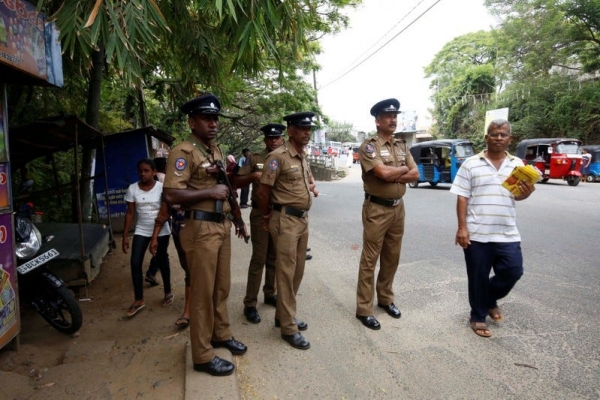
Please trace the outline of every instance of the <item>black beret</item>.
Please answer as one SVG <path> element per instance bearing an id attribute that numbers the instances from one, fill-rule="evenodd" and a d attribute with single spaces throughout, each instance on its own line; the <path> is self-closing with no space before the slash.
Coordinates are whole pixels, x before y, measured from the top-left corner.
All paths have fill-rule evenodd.
<path id="1" fill-rule="evenodd" d="M 272 123 L 264 126 L 259 129 L 264 133 L 265 138 L 266 137 L 271 137 L 282 136 L 284 131 L 286 128 L 286 126 L 282 124 L 278 124 Z"/>
<path id="2" fill-rule="evenodd" d="M 375 117 L 382 113 L 394 113 L 398 114 L 401 113 L 400 108 L 400 102 L 394 98 L 383 100 L 375 104 L 370 110 L 370 114 Z"/>
<path id="3" fill-rule="evenodd" d="M 196 114 L 207 114 L 220 115 L 221 105 L 220 101 L 214 94 L 209 93 L 200 96 L 186 103 L 181 107 L 181 111 L 189 116 Z"/>
<path id="4" fill-rule="evenodd" d="M 283 119 L 287 122 L 288 126 L 292 125 L 299 126 L 316 126 L 312 120 L 316 113 L 310 112 L 299 112 L 284 116 Z"/>

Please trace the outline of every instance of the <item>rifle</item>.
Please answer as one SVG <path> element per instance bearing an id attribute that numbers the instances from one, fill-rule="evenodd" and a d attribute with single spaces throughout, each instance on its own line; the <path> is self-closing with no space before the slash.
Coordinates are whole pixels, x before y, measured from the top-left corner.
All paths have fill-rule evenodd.
<path id="1" fill-rule="evenodd" d="M 234 224 L 236 229 L 236 235 L 241 238 L 247 243 L 250 238 L 246 230 L 245 224 L 242 218 L 240 207 L 235 198 L 236 191 L 234 189 L 229 179 L 225 168 L 221 160 L 217 160 L 213 163 L 218 169 L 218 183 L 226 185 L 229 189 L 229 193 L 227 200 L 230 206 Z M 222 208 L 222 204 L 219 200 L 217 203 L 217 212 L 223 212 L 218 210 L 219 206 Z"/>

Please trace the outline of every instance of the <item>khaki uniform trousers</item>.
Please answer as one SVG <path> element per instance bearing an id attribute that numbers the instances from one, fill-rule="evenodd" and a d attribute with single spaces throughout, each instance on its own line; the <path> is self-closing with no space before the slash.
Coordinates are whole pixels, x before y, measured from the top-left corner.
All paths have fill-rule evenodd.
<path id="1" fill-rule="evenodd" d="M 260 210 L 256 208 L 252 208 L 250 215 L 250 224 L 252 247 L 253 251 L 248 270 L 247 287 L 244 303 L 244 307 L 255 307 L 257 304 L 257 299 L 260 288 L 262 282 L 263 268 L 265 269 L 265 282 L 263 289 L 265 298 L 273 297 L 276 293 L 275 288 L 275 256 L 274 245 L 270 234 L 264 230 L 262 225 L 263 219 Z"/>
<path id="2" fill-rule="evenodd" d="M 376 265 L 379 257 L 380 269 L 377 278 L 376 290 L 379 304 L 388 305 L 394 302 L 393 283 L 395 274 L 399 264 L 404 225 L 405 210 L 403 202 L 395 207 L 381 205 L 365 200 L 362 213 L 363 227 L 363 248 L 360 261 L 357 290 L 357 303 L 356 314 L 360 316 L 368 316 L 373 315 L 374 289 L 374 278 Z"/>
<path id="3" fill-rule="evenodd" d="M 181 228 L 180 235 L 181 245 L 185 252 L 191 280 L 190 307 L 190 336 L 193 363 L 205 363 L 211 361 L 215 355 L 210 340 L 220 341 L 229 340 L 232 336 L 229 324 L 227 304 L 231 281 L 230 274 L 231 242 L 230 228 L 232 223 L 227 219 L 222 223 L 203 221 L 190 219 L 186 221 L 185 226 Z"/>
<path id="4" fill-rule="evenodd" d="M 308 217 L 299 218 L 273 210 L 269 225 L 269 229 L 275 246 L 276 260 L 276 277 L 278 296 L 275 318 L 281 322 L 281 334 L 292 335 L 299 331 L 294 320 L 296 313 L 296 297 L 304 272 L 307 246 L 308 242 Z"/>

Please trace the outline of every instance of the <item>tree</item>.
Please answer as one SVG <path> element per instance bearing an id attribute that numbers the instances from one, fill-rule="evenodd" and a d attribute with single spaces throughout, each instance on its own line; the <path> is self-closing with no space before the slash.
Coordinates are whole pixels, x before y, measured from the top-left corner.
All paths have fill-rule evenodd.
<path id="1" fill-rule="evenodd" d="M 435 90 L 433 115 L 436 122 L 433 131 L 452 137 L 468 137 L 473 141 L 481 140 L 485 110 L 508 107 L 516 138 L 571 136 L 591 143 L 600 142 L 600 135 L 597 100 L 600 96 L 598 83 L 594 74 L 599 68 L 600 42 L 597 38 L 600 25 L 600 2 L 590 0 L 580 1 L 538 0 L 487 0 L 486 4 L 503 22 L 496 30 L 484 33 L 480 32 L 457 38 L 447 44 L 426 69 L 427 76 L 433 78 L 432 86 Z"/>
<path id="2" fill-rule="evenodd" d="M 56 21 L 60 30 L 63 49 L 71 62 L 88 81 L 86 120 L 91 126 L 98 127 L 100 117 L 102 79 L 106 76 L 118 76 L 135 92 L 139 107 L 144 109 L 144 88 L 149 77 L 161 76 L 167 81 L 177 81 L 182 97 L 198 91 L 196 84 L 201 83 L 203 89 L 211 88 L 227 102 L 229 94 L 221 89 L 231 73 L 250 77 L 265 69 L 268 60 L 274 60 L 281 65 L 280 43 L 286 43 L 291 49 L 295 60 L 311 55 L 310 41 L 318 39 L 318 35 L 336 30 L 345 25 L 346 19 L 338 10 L 357 3 L 346 0 L 315 0 L 299 1 L 257 0 L 250 3 L 228 0 L 200 0 L 180 1 L 136 0 L 122 1 L 38 0 L 38 7 Z M 85 183 L 91 174 L 94 153 L 86 152 L 82 164 L 82 188 L 88 187 Z M 84 219 L 91 214 L 91 191 L 83 189 L 82 194 Z M 140 119 L 146 119 L 143 111 Z"/>
<path id="3" fill-rule="evenodd" d="M 490 32 L 479 31 L 458 37 L 446 44 L 425 69 L 426 77 L 432 78 L 431 86 L 435 91 L 433 98 L 434 108 L 432 114 L 436 122 L 432 129 L 435 136 L 441 134 L 450 137 L 467 137 L 474 132 L 473 127 L 485 111 L 480 107 L 474 108 L 474 104 L 481 104 L 485 98 L 486 102 L 496 90 L 496 78 L 495 63 L 497 55 L 497 48 L 493 37 Z"/>
<path id="4" fill-rule="evenodd" d="M 352 142 L 356 141 L 356 137 L 351 134 L 353 128 L 353 124 L 347 122 L 329 121 L 327 127 L 326 136 L 327 134 L 327 140 L 333 141 L 344 142 Z"/>

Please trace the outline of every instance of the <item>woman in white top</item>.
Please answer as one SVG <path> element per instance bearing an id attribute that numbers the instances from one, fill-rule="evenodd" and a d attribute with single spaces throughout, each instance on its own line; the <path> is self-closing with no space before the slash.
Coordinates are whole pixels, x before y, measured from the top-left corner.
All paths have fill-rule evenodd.
<path id="1" fill-rule="evenodd" d="M 127 311 L 127 316 L 132 317 L 145 306 L 143 295 L 143 278 L 142 265 L 145 253 L 151 240 L 154 230 L 159 230 L 158 237 L 158 245 L 156 256 L 161 274 L 164 287 L 164 293 L 163 306 L 169 306 L 173 304 L 174 297 L 171 291 L 169 260 L 167 250 L 169 244 L 170 226 L 156 219 L 162 206 L 166 210 L 166 204 L 161 199 L 163 184 L 155 179 L 156 169 L 153 161 L 149 159 L 139 160 L 137 167 L 140 181 L 130 185 L 124 198 L 127 203 L 127 212 L 125 217 L 122 247 L 124 254 L 129 250 L 129 240 L 127 235 L 131 227 L 135 214 L 136 218 L 136 225 L 131 248 L 131 271 L 135 297 L 134 302 Z"/>

